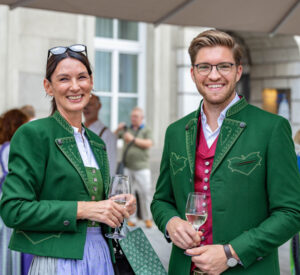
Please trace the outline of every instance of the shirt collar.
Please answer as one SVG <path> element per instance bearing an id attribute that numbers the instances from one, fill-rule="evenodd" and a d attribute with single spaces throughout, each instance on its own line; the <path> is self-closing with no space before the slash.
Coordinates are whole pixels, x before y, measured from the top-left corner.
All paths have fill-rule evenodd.
<path id="1" fill-rule="evenodd" d="M 220 127 L 224 119 L 225 119 L 227 110 L 233 105 L 240 100 L 240 99 L 237 93 L 235 93 L 235 96 L 233 100 L 222 110 L 218 119 L 218 123 L 219 127 Z M 203 109 L 203 104 L 201 104 L 201 118 L 203 125 L 206 125 L 207 123 L 207 119 Z"/>
<path id="2" fill-rule="evenodd" d="M 74 134 L 80 134 L 79 130 L 79 128 L 72 126 L 71 127 L 73 128 L 74 132 Z M 85 131 L 84 127 L 82 127 L 82 133 L 81 134 L 84 135 Z"/>

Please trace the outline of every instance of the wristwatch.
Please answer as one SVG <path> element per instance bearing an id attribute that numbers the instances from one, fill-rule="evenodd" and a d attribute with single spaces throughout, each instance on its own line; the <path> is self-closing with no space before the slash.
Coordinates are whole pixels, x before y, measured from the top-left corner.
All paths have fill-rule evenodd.
<path id="1" fill-rule="evenodd" d="M 234 258 L 231 252 L 230 248 L 228 244 L 224 245 L 223 246 L 227 259 L 227 266 L 232 267 L 236 266 L 238 263 L 237 259 Z"/>

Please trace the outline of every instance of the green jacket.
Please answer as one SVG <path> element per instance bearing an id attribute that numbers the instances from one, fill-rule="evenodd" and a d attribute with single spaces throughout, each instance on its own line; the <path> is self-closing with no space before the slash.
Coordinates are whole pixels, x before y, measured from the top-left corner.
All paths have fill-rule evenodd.
<path id="1" fill-rule="evenodd" d="M 36 255 L 63 258 L 82 259 L 83 255 L 87 228 L 87 220 L 76 220 L 77 210 L 77 201 L 91 201 L 88 189 L 88 178 L 73 135 L 73 129 L 57 111 L 53 116 L 27 123 L 19 128 L 12 139 L 10 150 L 9 172 L 3 185 L 3 194 L 0 204 L 0 213 L 5 225 L 14 228 L 9 247 L 11 249 Z M 107 198 L 109 184 L 109 169 L 105 145 L 101 139 L 85 127 L 86 134 L 99 167 L 103 179 L 105 194 Z M 104 232 L 110 231 L 108 227 L 103 225 L 102 228 Z"/>
<path id="2" fill-rule="evenodd" d="M 273 275 L 279 275 L 278 252 L 276 248 L 286 241 L 300 229 L 300 178 L 289 123 L 283 118 L 269 113 L 250 105 L 242 98 L 228 110 L 220 131 L 210 178 L 211 197 L 212 201 L 213 243 L 218 244 L 230 243 L 240 258 L 243 264 L 227 270 L 224 274 Z M 197 132 L 197 124 L 200 108 L 199 110 L 188 115 L 169 126 L 166 132 L 165 143 L 156 190 L 151 206 L 153 217 L 160 230 L 164 233 L 168 221 L 174 216 L 178 216 L 185 220 L 185 209 L 188 193 L 194 191 L 195 156 Z M 169 274 L 176 275 L 190 275 L 191 258 L 183 254 L 183 250 L 173 245 L 169 267 Z"/>

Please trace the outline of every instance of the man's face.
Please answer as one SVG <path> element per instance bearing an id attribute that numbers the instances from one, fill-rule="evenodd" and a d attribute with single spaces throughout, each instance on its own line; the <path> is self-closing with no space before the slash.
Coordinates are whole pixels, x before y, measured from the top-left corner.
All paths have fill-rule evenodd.
<path id="1" fill-rule="evenodd" d="M 204 76 L 199 74 L 196 67 L 191 67 L 191 74 L 193 81 L 194 81 L 199 92 L 203 97 L 204 105 L 210 104 L 216 106 L 222 106 L 226 107 L 231 101 L 235 95 L 235 87 L 242 74 L 242 65 L 234 65 L 229 73 L 225 75 L 220 73 L 214 66 L 209 74 Z M 216 65 L 220 63 L 227 62 L 235 64 L 235 61 L 233 55 L 232 50 L 226 47 L 222 46 L 216 46 L 214 47 L 205 47 L 199 50 L 196 56 L 195 65 L 201 63 L 207 63 L 212 65 Z"/>
<path id="2" fill-rule="evenodd" d="M 98 113 L 100 109 L 101 105 L 100 104 L 94 96 L 90 98 L 89 102 L 86 106 L 83 111 L 84 115 L 86 121 L 94 120 L 98 119 Z"/>
<path id="3" fill-rule="evenodd" d="M 143 121 L 143 113 L 139 110 L 133 110 L 131 113 L 131 122 L 132 126 L 136 127 L 140 127 L 138 126 L 142 125 Z"/>

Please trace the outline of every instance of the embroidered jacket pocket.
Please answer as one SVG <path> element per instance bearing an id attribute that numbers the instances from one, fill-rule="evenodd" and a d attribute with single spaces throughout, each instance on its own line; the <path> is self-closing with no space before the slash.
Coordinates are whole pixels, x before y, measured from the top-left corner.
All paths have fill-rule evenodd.
<path id="1" fill-rule="evenodd" d="M 179 155 L 174 152 L 171 153 L 170 164 L 171 168 L 174 176 L 179 172 L 183 171 L 187 165 L 187 158 Z"/>
<path id="2" fill-rule="evenodd" d="M 228 168 L 233 172 L 235 172 L 243 174 L 247 176 L 249 176 L 257 167 L 261 165 L 262 156 L 261 158 L 260 153 L 261 152 L 252 152 L 246 156 L 242 155 L 239 157 L 233 157 L 229 159 L 228 160 Z"/>

